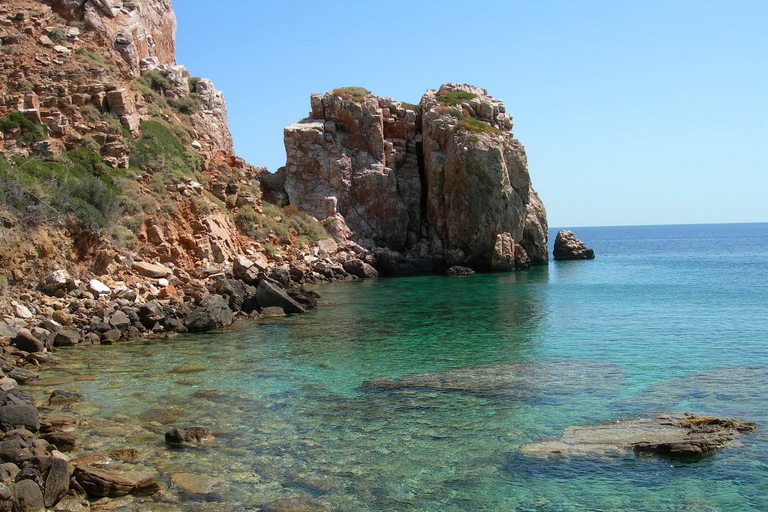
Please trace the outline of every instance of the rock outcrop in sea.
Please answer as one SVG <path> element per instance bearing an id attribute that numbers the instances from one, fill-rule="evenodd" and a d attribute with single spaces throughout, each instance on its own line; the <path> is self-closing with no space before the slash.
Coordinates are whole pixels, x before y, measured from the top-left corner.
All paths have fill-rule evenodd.
<path id="1" fill-rule="evenodd" d="M 376 96 L 361 88 L 345 88 L 311 96 L 311 116 L 284 129 L 287 164 L 281 171 L 291 205 L 319 219 L 342 219 L 364 246 L 373 252 L 375 267 L 387 274 L 442 271 L 457 265 L 484 271 L 507 271 L 548 263 L 546 210 L 532 187 L 524 146 L 512 135 L 512 119 L 502 101 L 489 96 L 486 90 L 468 85 L 444 84 L 439 89 L 427 91 L 418 106 Z"/>
<path id="2" fill-rule="evenodd" d="M 595 259 L 594 249 L 588 249 L 584 243 L 576 237 L 574 233 L 568 230 L 560 230 L 557 234 L 554 245 L 553 254 L 555 260 L 580 260 Z"/>

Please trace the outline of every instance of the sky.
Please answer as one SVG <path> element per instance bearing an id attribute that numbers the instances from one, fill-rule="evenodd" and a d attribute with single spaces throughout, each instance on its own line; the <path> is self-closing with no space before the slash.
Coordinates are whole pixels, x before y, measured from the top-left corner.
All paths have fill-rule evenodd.
<path id="1" fill-rule="evenodd" d="M 450 81 L 486 88 L 490 95 L 503 100 L 514 121 L 514 134 L 526 148 L 532 182 L 547 209 L 550 227 L 749 222 L 768 222 L 768 2 L 740 0 L 553 1 L 549 0 L 489 1 L 348 1 L 176 0 L 172 3 L 177 16 L 177 59 L 192 75 L 210 78 L 224 92 L 236 153 L 248 162 L 275 171 L 285 163 L 282 128 L 309 115 L 311 93 L 358 85 L 379 95 L 417 104 L 425 91 Z"/>

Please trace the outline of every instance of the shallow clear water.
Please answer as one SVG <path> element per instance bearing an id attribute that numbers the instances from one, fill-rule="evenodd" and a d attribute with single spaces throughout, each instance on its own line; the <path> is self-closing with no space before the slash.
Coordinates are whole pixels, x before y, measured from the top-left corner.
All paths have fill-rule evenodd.
<path id="1" fill-rule="evenodd" d="M 185 510 L 246 510 L 281 496 L 313 496 L 337 511 L 397 511 L 768 510 L 768 224 L 743 225 L 582 228 L 574 231 L 597 253 L 594 261 L 558 262 L 526 272 L 455 277 L 429 276 L 318 286 L 325 304 L 308 314 L 269 322 L 247 324 L 216 334 L 177 337 L 167 341 L 60 351 L 57 366 L 47 372 L 38 393 L 59 387 L 83 393 L 93 403 L 82 411 L 106 418 L 117 412 L 138 418 L 122 441 L 143 451 L 141 464 L 156 467 L 161 476 L 180 471 L 218 476 L 229 486 L 214 503 L 198 497 Z M 565 427 L 668 411 L 692 411 L 757 421 L 763 428 L 703 461 L 685 464 L 632 455 L 597 460 L 528 458 L 520 454 L 523 444 L 560 434 Z M 518 383 L 489 393 L 468 382 L 461 390 L 415 389 L 380 391 L 363 385 L 369 379 L 513 362 Z M 218 433 L 215 446 L 168 451 L 160 435 L 169 424 L 205 425 Z M 83 440 L 83 445 L 117 447 L 106 429 Z"/>

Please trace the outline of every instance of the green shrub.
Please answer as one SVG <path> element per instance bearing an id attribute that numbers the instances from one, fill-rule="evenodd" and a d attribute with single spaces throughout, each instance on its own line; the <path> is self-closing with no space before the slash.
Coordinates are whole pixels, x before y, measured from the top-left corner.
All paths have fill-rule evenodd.
<path id="1" fill-rule="evenodd" d="M 79 110 L 84 119 L 88 121 L 93 123 L 98 122 L 101 118 L 102 113 L 98 108 L 93 105 L 85 105 Z"/>
<path id="2" fill-rule="evenodd" d="M 0 120 L 0 127 L 5 132 L 10 132 L 19 129 L 21 134 L 18 139 L 18 144 L 30 144 L 34 142 L 47 139 L 47 128 L 42 125 L 38 125 L 29 119 L 22 113 L 17 111 L 13 111 Z"/>
<path id="3" fill-rule="evenodd" d="M 93 176 L 87 176 L 81 179 L 70 180 L 63 184 L 55 194 L 53 198 L 53 204 L 59 211 L 72 213 L 78 220 L 96 229 L 104 229 L 110 225 L 117 212 L 118 203 L 118 196 L 104 182 Z"/>
<path id="4" fill-rule="evenodd" d="M 463 115 L 455 129 L 458 130 L 466 130 L 475 133 L 485 133 L 502 134 L 501 130 L 483 121 L 470 117 L 463 117 Z"/>
<path id="5" fill-rule="evenodd" d="M 0 275 L 0 291 L 1 291 L 5 290 L 8 286 L 8 280 L 6 276 Z"/>
<path id="6" fill-rule="evenodd" d="M 360 103 L 364 101 L 367 96 L 371 92 L 366 89 L 361 87 L 344 87 L 342 88 L 338 88 L 331 91 L 331 94 L 342 97 L 344 99 L 349 100 Z"/>
<path id="7" fill-rule="evenodd" d="M 20 91 L 34 91 L 35 87 L 35 83 L 29 80 L 25 79 L 22 79 L 17 82 L 17 89 Z"/>
<path id="8" fill-rule="evenodd" d="M 451 91 L 453 92 L 444 93 L 437 96 L 437 100 L 442 102 L 447 105 L 452 106 L 460 105 L 463 101 L 472 99 L 477 98 L 477 94 L 472 93 L 468 92 L 458 91 Z"/>
<path id="9" fill-rule="evenodd" d="M 196 93 L 196 87 L 197 83 L 202 79 L 199 77 L 190 77 L 188 80 L 189 89 L 190 93 Z"/>
<path id="10" fill-rule="evenodd" d="M 264 251 L 268 254 L 272 256 L 275 256 L 280 254 L 280 250 L 272 244 L 267 242 L 264 246 Z"/>
<path id="11" fill-rule="evenodd" d="M 243 226 L 254 225 L 258 223 L 261 217 L 258 213 L 254 211 L 250 205 L 245 205 L 235 214 L 234 219 L 235 223 L 239 226 Z"/>
<path id="12" fill-rule="evenodd" d="M 141 123 L 142 136 L 133 145 L 130 157 L 131 165 L 144 169 L 149 169 L 155 172 L 164 172 L 169 170 L 186 175 L 190 175 L 202 165 L 201 157 L 194 151 L 188 151 L 169 126 L 156 120 L 149 120 Z"/>
<path id="13" fill-rule="evenodd" d="M 135 234 L 128 228 L 121 225 L 115 225 L 110 232 L 110 237 L 114 244 L 120 247 L 123 247 L 134 251 L 138 249 L 139 241 Z"/>
<path id="14" fill-rule="evenodd" d="M 143 77 L 148 83 L 151 88 L 155 91 L 161 94 L 164 94 L 166 90 L 173 89 L 173 85 L 160 70 L 151 70 L 144 73 Z"/>
<path id="15" fill-rule="evenodd" d="M 48 36 L 51 41 L 56 44 L 60 44 L 66 40 L 66 34 L 62 29 L 58 28 L 53 28 L 48 32 Z"/>
<path id="16" fill-rule="evenodd" d="M 102 54 L 90 50 L 85 47 L 80 47 L 74 52 L 78 55 L 80 55 L 93 62 L 102 66 L 106 66 L 107 63 L 105 58 Z"/>
<path id="17" fill-rule="evenodd" d="M 168 103 L 182 114 L 191 115 L 199 111 L 201 100 L 200 96 L 196 93 L 190 93 L 188 96 L 175 98 L 168 100 Z"/>

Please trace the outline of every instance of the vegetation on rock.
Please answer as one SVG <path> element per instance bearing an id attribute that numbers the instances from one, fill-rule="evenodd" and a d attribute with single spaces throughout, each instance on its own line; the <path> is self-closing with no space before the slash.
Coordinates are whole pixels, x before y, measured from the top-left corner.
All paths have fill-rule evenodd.
<path id="1" fill-rule="evenodd" d="M 334 89 L 331 94 L 342 97 L 344 99 L 349 100 L 360 103 L 364 101 L 368 94 L 370 94 L 370 91 L 364 88 L 360 87 L 353 87 L 346 87 Z"/>
<path id="2" fill-rule="evenodd" d="M 477 98 L 477 94 L 461 91 L 451 91 L 437 96 L 437 100 L 447 105 L 451 106 L 455 106 L 459 105 L 463 102 L 469 100 Z"/>

